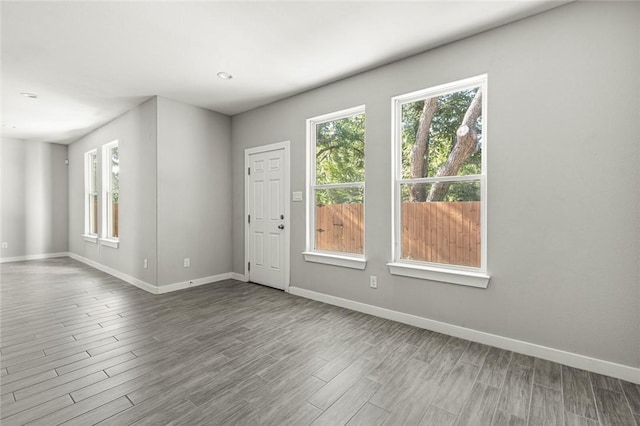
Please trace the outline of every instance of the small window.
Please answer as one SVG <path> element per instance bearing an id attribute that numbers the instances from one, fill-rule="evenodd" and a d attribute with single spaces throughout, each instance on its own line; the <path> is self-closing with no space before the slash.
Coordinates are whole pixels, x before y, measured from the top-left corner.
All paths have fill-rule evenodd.
<path id="1" fill-rule="evenodd" d="M 486 267 L 486 76 L 482 76 L 397 97 L 393 99 L 394 117 L 394 262 L 403 266 L 430 267 L 441 269 L 485 274 Z"/>
<path id="2" fill-rule="evenodd" d="M 308 219 L 306 260 L 359 268 L 364 268 L 364 246 L 365 150 L 365 115 L 364 106 L 354 108 L 318 117 L 307 120 L 308 130 Z M 360 262 L 349 262 L 348 258 L 356 258 Z M 333 258 L 339 261 L 326 260 Z"/>
<path id="3" fill-rule="evenodd" d="M 106 242 L 113 241 L 117 241 L 119 237 L 119 158 L 118 140 L 102 146 L 102 158 L 103 178 L 102 182 L 103 206 L 102 237 Z"/>
<path id="4" fill-rule="evenodd" d="M 85 193 L 84 200 L 85 218 L 84 237 L 89 241 L 95 242 L 97 240 L 98 228 L 98 198 L 97 175 L 97 152 L 95 149 L 85 153 L 84 157 L 85 183 Z"/>

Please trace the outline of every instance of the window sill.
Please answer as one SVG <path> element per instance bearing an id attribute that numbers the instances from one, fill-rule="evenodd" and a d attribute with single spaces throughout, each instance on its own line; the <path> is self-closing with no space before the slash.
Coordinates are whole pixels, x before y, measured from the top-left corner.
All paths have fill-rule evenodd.
<path id="1" fill-rule="evenodd" d="M 303 254 L 305 261 L 349 268 L 363 270 L 365 269 L 367 261 L 364 257 L 356 257 L 341 255 L 313 252 L 303 252 Z"/>
<path id="2" fill-rule="evenodd" d="M 480 273 L 454 270 L 416 265 L 412 265 L 404 263 L 388 263 L 389 270 L 392 275 L 396 275 L 428 280 L 480 288 L 487 288 L 491 276 Z"/>
<path id="3" fill-rule="evenodd" d="M 97 244 L 98 238 L 96 235 L 84 234 L 82 236 L 85 241 L 92 243 Z"/>
<path id="4" fill-rule="evenodd" d="M 118 248 L 119 246 L 119 240 L 110 239 L 100 238 L 100 244 L 109 247 L 114 248 Z"/>

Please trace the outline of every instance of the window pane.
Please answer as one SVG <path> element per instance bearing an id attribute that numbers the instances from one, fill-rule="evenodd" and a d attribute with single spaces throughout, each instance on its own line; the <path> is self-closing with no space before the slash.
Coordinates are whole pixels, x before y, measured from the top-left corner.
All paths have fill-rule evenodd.
<path id="1" fill-rule="evenodd" d="M 111 171 L 112 175 L 111 182 L 111 192 L 118 192 L 119 188 L 119 157 L 118 146 L 114 146 L 111 150 Z"/>
<path id="2" fill-rule="evenodd" d="M 401 184 L 401 235 L 402 243 L 401 258 L 405 259 L 480 268 L 481 239 L 480 212 L 480 181 L 427 184 Z M 425 193 L 425 201 L 412 201 L 412 193 Z"/>
<path id="3" fill-rule="evenodd" d="M 402 179 L 429 177 L 481 174 L 482 148 L 482 91 L 477 87 L 409 103 L 403 104 L 401 113 L 402 145 Z M 424 201 L 424 199 L 417 199 L 411 201 Z"/>
<path id="4" fill-rule="evenodd" d="M 89 232 L 92 234 L 97 234 L 98 212 L 98 206 L 97 202 L 98 194 L 92 194 L 89 196 L 90 210 L 90 227 Z"/>
<path id="5" fill-rule="evenodd" d="M 96 153 L 94 153 L 90 155 L 90 178 L 91 182 L 90 183 L 90 190 L 93 194 L 97 192 L 97 157 Z"/>
<path id="6" fill-rule="evenodd" d="M 360 187 L 354 188 L 346 188 L 320 189 L 315 190 L 315 249 L 349 253 L 363 254 L 364 246 L 364 209 L 363 205 L 364 189 Z"/>
<path id="7" fill-rule="evenodd" d="M 109 238 L 118 238 L 119 232 L 118 214 L 119 212 L 119 149 L 117 144 L 109 149 L 109 157 L 110 155 L 109 165 L 110 169 L 108 203 L 108 234 Z"/>
<path id="8" fill-rule="evenodd" d="M 115 193 L 112 196 L 112 207 L 111 218 L 112 222 L 111 225 L 111 233 L 110 237 L 114 238 L 118 238 L 119 232 L 118 234 L 118 230 L 119 220 L 118 222 L 119 205 L 117 199 L 119 194 Z"/>
<path id="9" fill-rule="evenodd" d="M 364 154 L 365 114 L 359 115 L 323 123 L 316 125 L 316 184 L 359 182 L 364 182 L 365 152 Z"/>

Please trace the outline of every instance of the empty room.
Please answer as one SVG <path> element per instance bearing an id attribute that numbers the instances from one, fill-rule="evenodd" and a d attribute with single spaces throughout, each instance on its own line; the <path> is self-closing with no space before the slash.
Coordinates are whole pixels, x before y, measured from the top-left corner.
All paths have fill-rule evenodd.
<path id="1" fill-rule="evenodd" d="M 640 2 L 630 1 L 99 1 L 1 1 L 0 8 L 1 63 L 0 226 L 0 424 L 9 425 L 601 425 L 640 426 Z"/>

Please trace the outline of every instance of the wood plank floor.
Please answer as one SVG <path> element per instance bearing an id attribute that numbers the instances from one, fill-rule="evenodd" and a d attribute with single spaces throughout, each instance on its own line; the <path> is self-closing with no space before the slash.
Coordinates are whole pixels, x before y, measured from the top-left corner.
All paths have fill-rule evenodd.
<path id="1" fill-rule="evenodd" d="M 231 280 L 163 295 L 153 295 L 68 258 L 1 264 L 1 422 L 3 426 L 26 424 L 105 425 L 213 424 L 258 425 L 607 425 L 640 426 L 640 386 L 634 384 L 332 306 L 300 298 L 264 287 Z"/>

